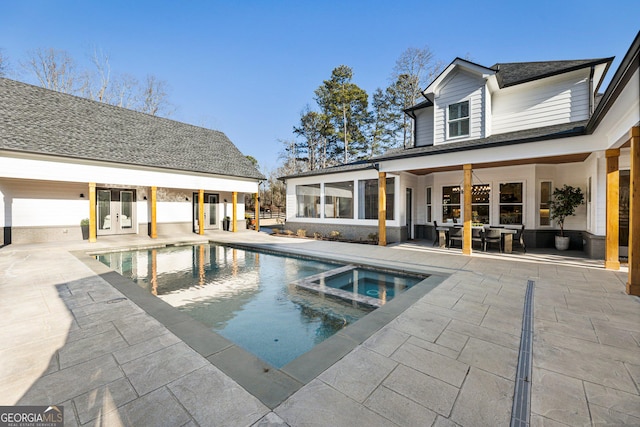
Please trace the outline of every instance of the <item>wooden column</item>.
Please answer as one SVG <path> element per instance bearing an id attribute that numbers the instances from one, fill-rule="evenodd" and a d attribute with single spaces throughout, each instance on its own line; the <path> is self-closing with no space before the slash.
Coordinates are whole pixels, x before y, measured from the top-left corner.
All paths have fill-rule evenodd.
<path id="1" fill-rule="evenodd" d="M 200 235 L 204 235 L 204 190 L 200 189 L 198 193 L 198 234 Z"/>
<path id="2" fill-rule="evenodd" d="M 259 231 L 260 217 L 260 208 L 259 193 L 255 193 L 254 196 L 254 204 L 255 220 L 254 224 L 256 232 L 257 231 Z"/>
<path id="3" fill-rule="evenodd" d="M 150 226 L 150 236 L 153 240 L 157 238 L 157 187 L 153 186 L 151 187 L 150 202 L 151 223 Z"/>
<path id="4" fill-rule="evenodd" d="M 386 172 L 379 172 L 378 187 L 378 226 L 379 230 L 378 232 L 379 246 L 387 246 L 386 231 Z"/>
<path id="5" fill-rule="evenodd" d="M 626 292 L 631 295 L 640 296 L 640 193 L 640 127 L 636 126 L 630 132 L 631 161 L 630 178 L 629 223 L 628 262 L 629 267 L 628 277 L 628 281 L 626 285 Z"/>
<path id="6" fill-rule="evenodd" d="M 238 193 L 233 191 L 232 196 L 232 232 L 237 232 L 237 199 Z"/>
<path id="7" fill-rule="evenodd" d="M 605 250 L 605 268 L 615 270 L 619 270 L 620 267 L 619 256 L 619 161 L 620 149 L 611 149 L 605 151 L 607 176 L 606 177 L 606 227 Z"/>
<path id="8" fill-rule="evenodd" d="M 89 201 L 90 205 L 89 210 L 89 243 L 93 243 L 97 242 L 97 232 L 96 197 L 96 182 L 89 182 Z"/>
<path id="9" fill-rule="evenodd" d="M 470 164 L 463 165 L 464 177 L 463 191 L 464 203 L 463 235 L 463 246 L 462 250 L 463 254 L 470 255 L 472 252 L 472 165 Z"/>

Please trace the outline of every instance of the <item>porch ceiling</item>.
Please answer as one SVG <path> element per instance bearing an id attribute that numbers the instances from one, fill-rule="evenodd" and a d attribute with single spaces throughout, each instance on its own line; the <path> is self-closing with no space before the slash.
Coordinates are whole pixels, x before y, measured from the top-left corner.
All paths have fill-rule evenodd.
<path id="1" fill-rule="evenodd" d="M 473 169 L 493 168 L 497 167 L 514 166 L 532 164 L 556 164 L 582 162 L 592 153 L 587 152 L 585 153 L 580 153 L 557 156 L 552 156 L 518 159 L 502 161 L 479 163 L 475 163 L 471 162 Z M 459 163 L 461 164 L 439 167 L 433 167 L 429 168 L 408 170 L 407 172 L 417 175 L 425 175 L 437 172 L 441 172 L 461 170 L 465 163 Z"/>

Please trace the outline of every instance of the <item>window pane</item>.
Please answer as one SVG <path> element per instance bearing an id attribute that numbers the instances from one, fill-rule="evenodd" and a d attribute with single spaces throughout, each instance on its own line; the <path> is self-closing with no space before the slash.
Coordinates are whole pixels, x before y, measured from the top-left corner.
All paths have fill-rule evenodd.
<path id="1" fill-rule="evenodd" d="M 468 101 L 466 101 L 464 102 L 459 104 L 460 106 L 460 116 L 458 117 L 468 117 L 469 115 L 469 105 Z"/>
<path id="2" fill-rule="evenodd" d="M 320 218 L 320 184 L 312 184 L 310 185 L 300 185 L 296 186 L 297 208 L 296 217 L 314 218 Z"/>
<path id="3" fill-rule="evenodd" d="M 378 219 L 378 179 L 372 179 L 368 180 L 358 180 L 358 198 L 359 206 L 358 219 Z M 386 178 L 386 219 L 391 221 L 394 217 L 394 212 L 395 200 L 394 178 Z"/>
<path id="4" fill-rule="evenodd" d="M 500 205 L 500 224 L 522 224 L 522 205 Z"/>
<path id="5" fill-rule="evenodd" d="M 458 118 L 459 118 L 459 105 L 457 104 L 451 104 L 453 105 L 449 105 L 449 120 L 454 120 Z"/>
<path id="6" fill-rule="evenodd" d="M 348 182 L 330 183 L 325 184 L 325 218 L 353 218 L 353 181 L 346 181 Z"/>
<path id="7" fill-rule="evenodd" d="M 469 135 L 469 120 L 467 119 L 457 122 L 459 123 L 459 136 L 465 135 Z"/>
<path id="8" fill-rule="evenodd" d="M 455 219 L 460 218 L 460 186 L 447 186 L 443 188 L 443 196 L 442 200 L 443 208 L 443 221 L 451 220 Z"/>
<path id="9" fill-rule="evenodd" d="M 474 185 L 472 188 L 472 204 L 479 203 L 490 203 L 490 185 Z"/>
<path id="10" fill-rule="evenodd" d="M 541 226 L 550 226 L 550 214 L 549 203 L 551 199 L 551 190 L 552 182 L 546 181 L 541 183 L 540 194 L 539 220 Z"/>
<path id="11" fill-rule="evenodd" d="M 504 184 L 500 184 L 500 203 L 523 203 L 522 192 L 523 183 L 506 183 Z"/>
<path id="12" fill-rule="evenodd" d="M 472 208 L 472 222 L 476 223 L 489 224 L 490 222 L 490 209 L 489 205 L 473 205 Z"/>
<path id="13" fill-rule="evenodd" d="M 431 204 L 432 192 L 431 186 L 426 189 L 426 202 L 427 204 Z"/>

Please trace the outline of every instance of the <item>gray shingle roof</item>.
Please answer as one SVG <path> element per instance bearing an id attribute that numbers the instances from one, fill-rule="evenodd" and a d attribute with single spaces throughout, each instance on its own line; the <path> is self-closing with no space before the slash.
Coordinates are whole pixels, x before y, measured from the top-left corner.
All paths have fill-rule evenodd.
<path id="1" fill-rule="evenodd" d="M 498 83 L 501 88 L 515 85 L 547 77 L 572 71 L 612 61 L 614 58 L 601 58 L 597 59 L 569 60 L 534 62 L 508 63 L 499 63 L 489 67 L 497 71 L 496 75 Z"/>
<path id="2" fill-rule="evenodd" d="M 361 161 L 324 169 L 311 171 L 285 177 L 286 179 L 300 177 L 368 169 L 374 168 L 373 164 L 387 160 L 436 155 L 452 152 L 462 152 L 492 147 L 534 142 L 544 140 L 576 136 L 585 134 L 585 127 L 588 120 L 581 121 L 532 129 L 511 132 L 493 135 L 489 137 L 480 139 L 474 139 L 444 144 L 391 150 L 384 154 L 365 161 Z"/>
<path id="3" fill-rule="evenodd" d="M 149 115 L 45 89 L 0 77 L 0 149 L 15 151 L 103 161 L 115 163 L 155 167 L 255 179 L 265 178 L 228 138 L 224 133 Z"/>

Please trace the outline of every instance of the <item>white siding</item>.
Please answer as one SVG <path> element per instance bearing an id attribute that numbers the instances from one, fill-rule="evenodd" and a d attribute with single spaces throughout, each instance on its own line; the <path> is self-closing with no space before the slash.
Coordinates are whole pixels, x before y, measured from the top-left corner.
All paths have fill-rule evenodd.
<path id="1" fill-rule="evenodd" d="M 427 108 L 416 111 L 416 146 L 426 146 L 433 145 L 434 137 L 434 108 L 432 107 Z"/>
<path id="2" fill-rule="evenodd" d="M 519 85 L 503 89 L 493 94 L 492 107 L 492 130 L 495 134 L 584 120 L 589 118 L 588 70 L 582 70 Z"/>
<path id="3" fill-rule="evenodd" d="M 450 78 L 444 82 L 443 86 L 440 90 L 440 95 L 435 99 L 434 116 L 434 141 L 436 145 L 442 143 L 451 142 L 468 139 L 475 139 L 484 137 L 484 111 L 483 111 L 485 87 L 485 81 L 481 78 L 462 71 L 459 71 L 452 74 Z M 468 99 L 470 103 L 470 135 L 467 137 L 462 137 L 447 139 L 447 116 L 446 111 L 449 104 L 457 103 Z"/>

